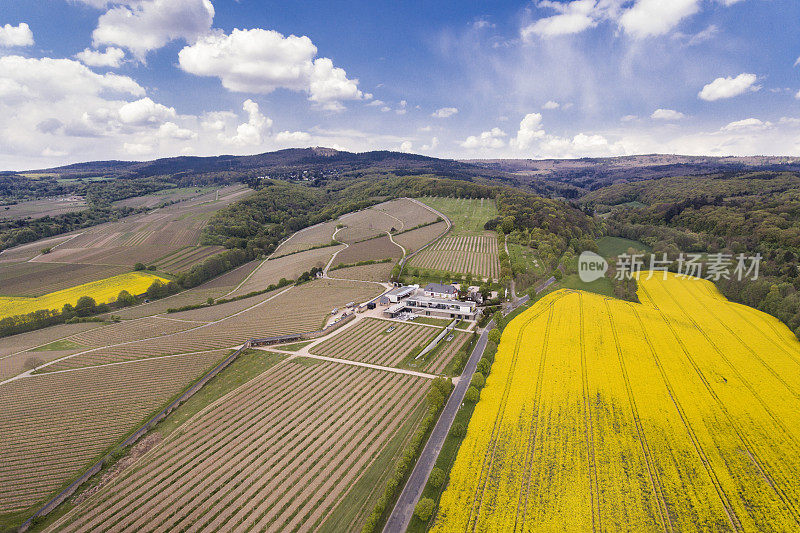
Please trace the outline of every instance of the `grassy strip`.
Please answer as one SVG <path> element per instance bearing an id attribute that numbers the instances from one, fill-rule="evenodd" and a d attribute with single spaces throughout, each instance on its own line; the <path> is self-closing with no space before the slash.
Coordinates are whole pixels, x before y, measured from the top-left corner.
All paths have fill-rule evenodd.
<path id="1" fill-rule="evenodd" d="M 430 478 L 423 491 L 420 501 L 426 498 L 432 499 L 435 504 L 434 508 L 438 507 L 439 499 L 447 486 L 451 469 L 455 461 L 461 445 L 466 435 L 466 431 L 475 408 L 476 404 L 465 399 L 457 413 L 450 431 L 439 454 Z M 415 513 L 410 523 L 406 533 L 422 533 L 428 531 L 436 518 L 435 511 L 428 521 L 423 521 Z M 496 326 L 501 332 L 510 321 L 529 307 L 533 302 L 527 302 L 502 319 Z M 498 348 L 493 342 L 488 342 L 482 358 L 487 360 L 490 365 L 485 371 L 485 375 L 488 376 Z M 432 480 L 439 468 L 445 475 L 444 482 L 437 486 Z"/>
<path id="2" fill-rule="evenodd" d="M 352 267 L 363 266 L 378 264 L 388 263 L 393 261 L 393 258 L 387 258 L 380 260 L 368 260 L 360 261 L 353 263 L 341 263 L 333 267 L 329 268 L 329 271 Z"/>
<path id="3" fill-rule="evenodd" d="M 420 405 L 381 451 L 376 458 L 328 516 L 317 531 L 324 533 L 347 533 L 356 530 L 366 518 L 371 507 L 375 505 L 378 495 L 374 488 L 385 485 L 388 481 L 392 472 L 391 465 L 397 459 L 423 417 L 425 410 L 424 406 Z"/>
<path id="4" fill-rule="evenodd" d="M 167 313 L 173 313 L 204 308 L 240 300 L 264 294 L 295 283 L 294 280 L 283 278 L 276 284 L 270 284 L 267 288 L 257 291 L 253 291 L 246 294 L 233 297 L 214 300 L 210 298 L 206 303 L 188 305 L 177 308 L 171 308 L 167 309 Z"/>
<path id="5" fill-rule="evenodd" d="M 282 354 L 251 349 L 244 351 L 226 368 L 212 379 L 201 389 L 156 426 L 155 431 L 166 437 L 206 407 L 228 393 L 243 385 L 264 372 L 285 358 Z"/>
<path id="6" fill-rule="evenodd" d="M 410 321 L 412 323 L 421 324 L 425 324 L 439 326 L 447 326 L 453 319 L 445 319 L 432 317 L 422 316 L 417 316 Z"/>
<path id="7" fill-rule="evenodd" d="M 74 507 L 73 498 L 97 484 L 101 479 L 104 473 L 121 459 L 130 451 L 130 447 L 122 449 L 115 451 L 104 464 L 100 471 L 87 480 L 73 495 L 45 516 L 33 520 L 29 532 L 36 532 L 45 530 L 68 512 Z M 83 475 L 85 469 L 72 479 L 68 480 L 40 502 L 21 512 L 5 515 L 0 515 L 0 532 L 14 531 L 43 504 L 66 488 L 76 479 Z M 93 459 L 86 461 L 86 469 L 113 451 L 132 434 L 159 412 L 186 392 L 208 373 L 205 372 L 179 392 L 148 414 L 128 433 L 99 453 Z M 211 380 L 186 402 L 158 424 L 154 430 L 157 430 L 197 396 L 201 395 L 206 388 L 219 380 L 236 362 L 236 360 Z M 227 353 L 220 358 L 209 370 L 231 354 Z M 241 354 L 248 354 L 249 350 Z"/>
<path id="8" fill-rule="evenodd" d="M 72 341 L 65 339 L 61 339 L 40 347 L 36 348 L 30 351 L 56 351 L 65 350 L 82 349 L 86 347 Z"/>
<path id="9" fill-rule="evenodd" d="M 286 351 L 298 351 L 315 341 L 305 341 L 303 342 L 299 342 L 290 344 L 282 345 L 274 345 L 273 348 Z"/>
<path id="10" fill-rule="evenodd" d="M 404 485 L 412 471 L 423 448 L 452 390 L 452 382 L 444 378 L 435 378 L 426 398 L 427 412 L 399 458 L 395 463 L 393 472 L 387 482 L 383 493 L 377 501 L 374 508 L 361 529 L 361 533 L 371 533 L 380 531 L 385 523 Z"/>

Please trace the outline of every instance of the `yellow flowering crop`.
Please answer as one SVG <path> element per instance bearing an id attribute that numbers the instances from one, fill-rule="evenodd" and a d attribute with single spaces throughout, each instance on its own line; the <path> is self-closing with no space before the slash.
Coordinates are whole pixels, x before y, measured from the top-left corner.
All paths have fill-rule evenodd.
<path id="1" fill-rule="evenodd" d="M 800 531 L 800 365 L 800 343 L 783 324 L 771 316 L 724 299 L 710 282 L 655 273 L 652 279 L 639 278 L 639 305 L 581 291 L 561 290 L 546 296 L 511 322 L 505 330 L 494 363 L 453 468 L 437 516 L 433 531 L 727 531 Z"/>
<path id="2" fill-rule="evenodd" d="M 81 296 L 91 296 L 98 304 L 113 302 L 117 297 L 120 291 L 126 290 L 133 295 L 143 294 L 156 278 L 167 284 L 168 280 L 147 272 L 131 272 L 100 280 L 87 283 L 34 298 L 18 297 L 0 297 L 0 319 L 10 316 L 25 314 L 42 309 L 60 309 L 67 303 L 74 305 Z"/>

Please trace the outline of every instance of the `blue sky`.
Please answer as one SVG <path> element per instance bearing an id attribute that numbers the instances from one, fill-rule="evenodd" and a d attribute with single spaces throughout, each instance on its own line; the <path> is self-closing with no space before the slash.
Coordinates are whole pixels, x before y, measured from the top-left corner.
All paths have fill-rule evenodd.
<path id="1" fill-rule="evenodd" d="M 93 159 L 142 159 L 178 155 L 246 154 L 300 146 L 327 146 L 356 151 L 387 149 L 458 158 L 614 156 L 654 152 L 719 155 L 800 155 L 800 3 L 790 0 L 599 0 L 515 2 L 315 2 L 277 2 L 193 0 L 44 0 L 40 2 L 0 0 L 0 169 L 36 168 Z"/>

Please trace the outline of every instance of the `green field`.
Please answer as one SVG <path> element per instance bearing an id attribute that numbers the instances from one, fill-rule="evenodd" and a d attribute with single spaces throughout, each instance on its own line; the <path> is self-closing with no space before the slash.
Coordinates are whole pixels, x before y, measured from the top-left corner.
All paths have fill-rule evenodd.
<path id="1" fill-rule="evenodd" d="M 485 233 L 484 224 L 489 220 L 498 216 L 498 212 L 494 200 L 488 198 L 484 199 L 467 199 L 432 197 L 421 198 L 423 203 L 445 214 L 451 221 L 453 226 L 448 236 L 458 236 L 481 235 Z"/>
<path id="2" fill-rule="evenodd" d="M 606 258 L 614 257 L 627 252 L 629 248 L 633 248 L 639 251 L 647 253 L 651 251 L 650 247 L 638 241 L 624 238 L 606 236 L 597 240 L 600 255 Z"/>
<path id="3" fill-rule="evenodd" d="M 557 285 L 558 288 L 564 288 L 582 290 L 612 297 L 614 296 L 612 279 L 608 277 L 603 277 L 589 283 L 586 283 L 581 280 L 577 274 L 571 274 L 564 277 Z"/>

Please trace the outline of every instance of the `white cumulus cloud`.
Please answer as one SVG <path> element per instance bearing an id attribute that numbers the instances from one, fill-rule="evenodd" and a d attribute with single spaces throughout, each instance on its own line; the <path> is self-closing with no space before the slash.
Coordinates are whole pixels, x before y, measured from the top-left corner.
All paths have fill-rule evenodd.
<path id="1" fill-rule="evenodd" d="M 125 56 L 125 52 L 121 49 L 116 47 L 109 47 L 103 52 L 87 48 L 83 51 L 75 55 L 76 58 L 86 65 L 94 67 L 103 67 L 118 68 L 121 64 Z"/>
<path id="2" fill-rule="evenodd" d="M 34 43 L 33 33 L 27 23 L 21 23 L 16 26 L 14 26 L 7 24 L 0 26 L 0 47 L 17 47 L 32 46 Z"/>
<path id="3" fill-rule="evenodd" d="M 759 130 L 767 129 L 772 126 L 772 123 L 755 118 L 749 118 L 732 122 L 731 122 L 722 128 L 723 131 Z"/>
<path id="4" fill-rule="evenodd" d="M 279 88 L 307 92 L 310 101 L 326 109 L 341 110 L 343 101 L 364 99 L 364 95 L 358 88 L 358 80 L 348 78 L 344 69 L 335 67 L 329 58 L 316 58 L 317 48 L 308 37 L 291 35 L 287 37 L 276 31 L 260 29 L 242 30 L 235 29 L 229 34 L 218 31 L 204 37 L 194 44 L 183 48 L 179 54 L 179 65 L 185 71 L 196 75 L 218 77 L 224 87 L 232 91 L 267 94 Z"/>
<path id="5" fill-rule="evenodd" d="M 543 37 L 550 37 L 578 33 L 597 25 L 599 13 L 595 0 L 576 0 L 565 3 L 545 0 L 538 3 L 538 7 L 550 8 L 558 12 L 557 15 L 541 18 L 521 29 L 521 36 L 527 39 L 533 34 Z"/>
<path id="6" fill-rule="evenodd" d="M 439 118 L 448 118 L 458 113 L 458 109 L 454 107 L 444 107 L 438 109 L 431 114 L 432 117 Z"/>
<path id="7" fill-rule="evenodd" d="M 548 101 L 543 105 L 543 109 L 548 110 L 552 110 L 557 109 L 561 106 L 558 102 L 551 100 L 549 101 Z"/>
<path id="8" fill-rule="evenodd" d="M 278 143 L 296 145 L 307 145 L 311 140 L 311 136 L 308 132 L 300 131 L 290 131 L 282 131 L 276 134 L 275 139 Z"/>
<path id="9" fill-rule="evenodd" d="M 684 114 L 676 110 L 659 108 L 654 111 L 651 115 L 651 118 L 658 120 L 671 121 L 679 120 L 685 118 Z"/>
<path id="10" fill-rule="evenodd" d="M 499 128 L 495 127 L 490 130 L 482 132 L 479 136 L 468 136 L 460 145 L 464 148 L 471 149 L 481 148 L 485 149 L 489 148 L 493 149 L 505 147 L 505 142 L 504 138 L 508 135 Z"/>
<path id="11" fill-rule="evenodd" d="M 619 20 L 620 27 L 628 34 L 635 38 L 643 38 L 662 35 L 667 33 L 680 23 L 684 19 L 698 12 L 700 8 L 700 0 L 636 0 L 633 6 L 623 12 Z"/>
<path id="12" fill-rule="evenodd" d="M 527 149 L 532 145 L 533 141 L 545 137 L 545 132 L 541 125 L 542 117 L 541 113 L 529 113 L 521 120 L 518 132 L 515 138 L 510 141 L 512 147 L 522 150 Z"/>
<path id="13" fill-rule="evenodd" d="M 125 124 L 134 125 L 161 124 L 170 118 L 174 118 L 177 115 L 174 109 L 155 102 L 148 97 L 124 104 L 119 110 L 119 118 Z"/>
<path id="14" fill-rule="evenodd" d="M 704 86 L 698 94 L 698 98 L 708 101 L 712 101 L 734 97 L 749 92 L 758 90 L 762 87 L 754 84 L 757 82 L 757 75 L 749 73 L 742 73 L 735 77 L 720 77 L 708 84 Z"/>
<path id="15" fill-rule="evenodd" d="M 116 5 L 100 16 L 97 27 L 92 34 L 93 46 L 112 45 L 127 49 L 142 62 L 149 51 L 159 49 L 171 41 L 181 39 L 192 42 L 210 30 L 215 12 L 211 0 L 142 0 L 120 5 Z"/>
<path id="16" fill-rule="evenodd" d="M 262 144 L 264 138 L 268 135 L 273 123 L 271 119 L 263 115 L 260 111 L 258 104 L 248 98 L 243 104 L 243 109 L 248 115 L 248 121 L 239 125 L 236 131 L 236 135 L 227 140 L 235 145 L 246 146 L 256 146 Z"/>

